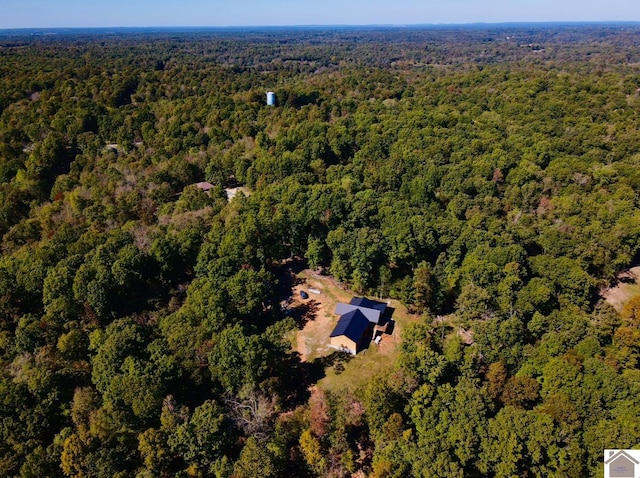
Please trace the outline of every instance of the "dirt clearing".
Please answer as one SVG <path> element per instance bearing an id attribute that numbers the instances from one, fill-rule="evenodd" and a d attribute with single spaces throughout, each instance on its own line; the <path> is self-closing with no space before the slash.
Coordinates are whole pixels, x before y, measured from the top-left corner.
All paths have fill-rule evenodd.
<path id="1" fill-rule="evenodd" d="M 619 312 L 621 311 L 623 307 L 631 298 L 640 294 L 640 286 L 639 282 L 640 274 L 640 266 L 637 266 L 623 272 L 618 275 L 619 282 L 617 286 L 605 289 L 601 294 L 603 298 Z"/>
<path id="2" fill-rule="evenodd" d="M 373 342 L 355 357 L 339 353 L 328 346 L 330 334 L 337 323 L 339 317 L 334 313 L 337 302 L 348 302 L 359 294 L 346 289 L 329 276 L 321 275 L 308 269 L 292 274 L 291 294 L 286 304 L 287 313 L 296 320 L 299 329 L 291 339 L 294 350 L 299 353 L 302 362 L 321 363 L 324 370 L 324 377 L 317 385 L 337 389 L 351 389 L 358 386 L 395 362 L 403 331 L 410 322 L 417 321 L 418 317 L 408 313 L 405 307 L 395 300 L 386 300 L 393 311 L 392 318 L 393 326 L 388 329 L 393 333 L 383 335 L 379 345 Z M 307 299 L 301 298 L 301 291 L 309 294 Z"/>
<path id="3" fill-rule="evenodd" d="M 304 270 L 296 276 L 292 290 L 291 300 L 289 306 L 290 313 L 296 320 L 301 329 L 297 333 L 293 344 L 294 348 L 300 355 L 302 361 L 308 361 L 327 356 L 335 351 L 328 347 L 330 333 L 336 325 L 338 318 L 334 313 L 336 303 L 340 301 L 349 301 L 352 296 L 340 287 L 329 277 L 320 275 L 310 270 Z M 305 300 L 300 296 L 303 291 L 307 293 L 309 297 Z"/>

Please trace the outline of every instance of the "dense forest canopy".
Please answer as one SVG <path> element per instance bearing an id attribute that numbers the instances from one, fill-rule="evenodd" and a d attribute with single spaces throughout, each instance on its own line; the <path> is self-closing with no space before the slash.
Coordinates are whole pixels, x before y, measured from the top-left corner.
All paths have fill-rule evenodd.
<path id="1" fill-rule="evenodd" d="M 600 299 L 600 292 L 640 258 L 640 25 L 519 24 L 458 27 L 43 31 L 0 31 L 0 475 L 25 477 L 314 476 L 601 476 L 603 449 L 635 447 L 640 441 L 640 301 L 633 299 L 619 312 Z M 302 362 L 288 340 L 297 323 L 280 310 L 282 264 L 294 258 L 324 272 L 357 293 L 398 299 L 419 317 L 400 343 L 397 359 L 372 381 L 341 393 L 318 386 L 318 363 Z M 223 188 L 240 184 L 252 192 L 228 201 Z M 467 346 L 455 331 L 470 330 L 475 340 Z M 278 106 L 266 106 L 265 92 L 276 92 Z M 194 185 L 203 180 L 215 185 L 207 195 Z"/>

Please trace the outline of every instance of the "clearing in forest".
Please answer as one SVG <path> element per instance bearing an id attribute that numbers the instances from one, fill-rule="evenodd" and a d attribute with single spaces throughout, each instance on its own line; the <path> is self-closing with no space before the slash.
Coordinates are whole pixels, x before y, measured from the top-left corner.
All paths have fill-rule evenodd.
<path id="1" fill-rule="evenodd" d="M 299 328 L 292 340 L 294 350 L 298 352 L 302 362 L 323 363 L 325 376 L 319 385 L 327 388 L 344 389 L 353 389 L 364 383 L 381 371 L 392 366 L 396 359 L 403 331 L 410 322 L 418 320 L 417 316 L 408 313 L 405 307 L 396 300 L 390 300 L 389 305 L 393 310 L 392 318 L 394 322 L 392 334 L 384 334 L 379 344 L 371 342 L 368 348 L 354 356 L 338 352 L 328 347 L 330 334 L 338 321 L 338 316 L 334 313 L 337 302 L 348 303 L 354 297 L 361 295 L 344 288 L 332 278 L 307 269 L 298 273 L 293 284 L 291 298 L 288 305 L 290 313 L 297 321 Z M 300 294 L 304 290 L 308 295 L 308 299 L 303 299 Z M 378 300 L 382 299 L 369 297 Z"/>
<path id="2" fill-rule="evenodd" d="M 637 266 L 623 272 L 618 275 L 618 284 L 614 287 L 607 288 L 601 294 L 603 298 L 619 312 L 620 312 L 625 304 L 633 297 L 640 295 L 640 285 L 639 281 L 640 277 L 640 266 Z"/>

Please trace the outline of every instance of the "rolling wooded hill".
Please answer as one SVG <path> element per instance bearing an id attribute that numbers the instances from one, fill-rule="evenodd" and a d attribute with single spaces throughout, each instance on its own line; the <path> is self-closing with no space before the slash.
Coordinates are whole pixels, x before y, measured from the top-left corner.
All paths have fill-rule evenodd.
<path id="1" fill-rule="evenodd" d="M 640 231 L 640 27 L 633 24 L 573 25 L 551 24 L 432 28 L 325 28 L 171 31 L 72 31 L 38 36 L 19 31 L 0 35 L 0 475 L 97 477 L 460 476 L 601 476 L 603 449 L 635 447 L 640 440 L 640 300 L 631 299 L 619 312 L 599 298 L 602 289 L 616 283 L 619 272 L 638 262 Z M 316 386 L 330 360 L 300 361 L 288 338 L 300 325 L 277 306 L 287 293 L 281 266 L 293 256 L 360 294 L 398 299 L 421 318 L 405 334 L 396 359 L 377 377 L 352 391 Z M 228 201 L 224 188 L 239 185 L 252 192 Z M 455 331 L 462 326 L 475 341 L 467 346 Z M 278 106 L 266 106 L 266 91 L 275 92 Z M 207 195 L 195 185 L 206 180 L 214 186 Z M 358 368 L 358 356 L 343 366 Z"/>

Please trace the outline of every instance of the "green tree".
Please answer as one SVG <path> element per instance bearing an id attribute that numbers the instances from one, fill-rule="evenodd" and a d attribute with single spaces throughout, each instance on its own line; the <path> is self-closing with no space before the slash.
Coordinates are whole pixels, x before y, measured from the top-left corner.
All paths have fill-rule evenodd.
<path id="1" fill-rule="evenodd" d="M 261 442 L 251 435 L 247 441 L 240 454 L 239 459 L 235 462 L 232 477 L 237 478 L 250 478 L 273 477 L 279 476 L 279 472 L 269 446 L 268 442 Z"/>
<path id="2" fill-rule="evenodd" d="M 230 448 L 232 435 L 223 407 L 211 400 L 207 400 L 195 409 L 188 421 L 178 426 L 175 431 L 170 434 L 168 441 L 172 451 L 177 454 L 189 465 L 193 465 L 201 472 L 207 473 L 209 469 L 221 461 Z"/>
<path id="3" fill-rule="evenodd" d="M 244 385 L 257 385 L 263 377 L 268 367 L 267 361 L 268 354 L 264 344 L 260 337 L 256 335 L 245 335 L 240 326 L 236 325 L 220 332 L 213 340 L 213 344 L 209 357 L 209 368 L 212 378 L 217 379 L 228 392 L 237 393 Z"/>
<path id="4" fill-rule="evenodd" d="M 414 303 L 418 313 L 422 313 L 427 310 L 433 305 L 433 298 L 434 294 L 433 287 L 433 282 L 431 270 L 429 264 L 423 261 L 417 267 L 414 272 L 413 280 L 414 298 Z"/>

